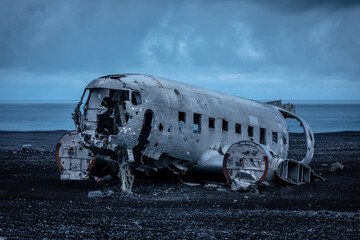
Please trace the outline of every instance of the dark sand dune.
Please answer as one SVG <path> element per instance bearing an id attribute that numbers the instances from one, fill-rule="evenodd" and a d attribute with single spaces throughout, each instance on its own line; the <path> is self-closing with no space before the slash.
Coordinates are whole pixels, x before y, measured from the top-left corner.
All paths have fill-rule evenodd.
<path id="1" fill-rule="evenodd" d="M 56 142 L 64 132 L 56 131 L 53 132 L 0 132 L 0 237 L 15 238 L 97 238 L 140 238 L 171 239 L 178 238 L 191 239 L 208 238 L 235 239 L 243 238 L 256 239 L 270 239 L 274 238 L 287 239 L 360 239 L 360 132 L 346 132 L 322 134 L 316 134 L 316 147 L 314 159 L 311 165 L 315 171 L 323 176 L 327 181 L 315 181 L 308 185 L 296 186 L 273 186 L 262 190 L 260 194 L 233 192 L 229 190 L 221 191 L 202 187 L 190 187 L 179 184 L 176 178 L 170 176 L 154 177 L 150 180 L 142 175 L 137 174 L 133 190 L 135 194 L 127 195 L 117 191 L 117 181 L 98 183 L 92 181 L 76 182 L 60 181 L 54 153 Z M 112 189 L 115 194 L 107 198 L 96 200 L 87 198 L 88 191 Z M 343 171 L 335 173 L 329 172 L 329 165 L 338 161 L 345 166 Z M 294 140 L 290 142 L 297 149 L 291 154 L 300 155 L 300 136 L 295 134 Z M 25 152 L 18 151 L 23 144 L 32 144 L 32 150 Z"/>

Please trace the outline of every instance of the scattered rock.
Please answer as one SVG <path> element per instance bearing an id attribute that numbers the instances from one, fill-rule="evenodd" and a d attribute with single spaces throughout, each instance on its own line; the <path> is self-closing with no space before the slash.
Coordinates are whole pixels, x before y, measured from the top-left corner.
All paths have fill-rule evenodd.
<path id="1" fill-rule="evenodd" d="M 101 191 L 97 190 L 98 191 L 90 191 L 88 194 L 88 198 L 92 199 L 96 198 L 97 199 L 103 198 L 103 193 Z"/>
<path id="2" fill-rule="evenodd" d="M 204 188 L 209 189 L 214 189 L 218 191 L 227 191 L 227 189 L 217 184 L 211 183 L 207 183 L 209 184 L 205 184 L 204 187 Z"/>
<path id="3" fill-rule="evenodd" d="M 24 144 L 23 146 L 22 144 L 21 150 L 22 152 L 31 151 L 32 149 L 32 145 L 30 144 Z"/>
<path id="4" fill-rule="evenodd" d="M 109 189 L 107 190 L 103 193 L 103 197 L 109 197 L 115 194 L 115 192 Z"/>
<path id="5" fill-rule="evenodd" d="M 183 184 L 187 186 L 196 187 L 200 186 L 200 183 L 196 183 L 186 182 L 182 180 L 181 179 L 179 176 L 178 178 L 181 182 Z"/>
<path id="6" fill-rule="evenodd" d="M 45 149 L 43 148 L 37 148 L 37 151 L 41 152 L 45 152 Z"/>
<path id="7" fill-rule="evenodd" d="M 271 185 L 269 182 L 265 181 L 261 183 L 261 187 L 270 187 Z"/>
<path id="8" fill-rule="evenodd" d="M 205 183 L 204 188 L 216 188 L 221 187 L 219 185 L 211 183 L 207 184 L 206 185 Z"/>
<path id="9" fill-rule="evenodd" d="M 105 177 L 101 178 L 100 182 L 101 180 L 101 182 L 105 181 L 109 181 L 113 180 L 113 177 L 110 175 L 106 175 Z"/>
<path id="10" fill-rule="evenodd" d="M 334 162 L 336 163 L 332 163 L 330 167 L 330 172 L 331 172 L 333 173 L 342 171 L 344 167 L 344 165 L 338 162 Z"/>
<path id="11" fill-rule="evenodd" d="M 238 191 L 252 191 L 256 189 L 257 187 L 257 182 L 253 180 L 248 179 L 234 178 L 232 181 L 231 186 L 231 190 Z"/>
<path id="12" fill-rule="evenodd" d="M 223 192 L 202 188 L 191 188 L 179 184 L 170 176 L 147 178 L 145 173 L 135 177 L 134 189 L 137 194 L 128 195 L 120 192 L 118 182 L 107 182 L 97 185 L 91 181 L 77 182 L 58 181 L 58 169 L 54 160 L 55 139 L 52 149 L 46 149 L 45 156 L 34 152 L 38 144 L 27 139 L 19 143 L 17 135 L 14 141 L 9 142 L 7 137 L 1 144 L 8 144 L 10 150 L 9 155 L 1 152 L 0 169 L 3 185 L 0 191 L 2 211 L 0 211 L 0 237 L 5 236 L 9 239 L 15 239 L 24 236 L 36 236 L 41 239 L 72 238 L 76 239 L 89 238 L 102 238 L 125 239 L 131 236 L 135 239 L 160 238 L 184 239 L 205 238 L 209 239 L 224 238 L 231 239 L 237 237 L 260 238 L 270 238 L 307 239 L 312 238 L 325 239 L 338 236 L 344 239 L 356 238 L 360 214 L 358 204 L 359 194 L 352 180 L 356 179 L 359 167 L 359 141 L 355 140 L 343 145 L 344 150 L 332 151 L 333 144 L 340 138 L 329 139 L 328 135 L 317 134 L 316 138 L 318 149 L 314 161 L 314 169 L 323 172 L 329 183 L 312 183 L 300 186 L 278 186 L 266 189 L 258 197 L 251 193 Z M 330 165 L 340 160 L 348 168 L 340 173 L 330 174 Z M 103 193 L 103 198 L 86 199 L 86 193 L 97 189 Z M 32 143 L 31 153 L 21 153 L 21 147 L 25 142 Z M 116 193 L 108 198 L 104 196 L 109 188 Z M 181 224 L 181 231 L 175 228 L 176 222 Z M 327 167 L 321 167 L 320 163 L 328 163 Z M 156 197 L 152 195 L 153 191 L 160 194 Z M 27 216 L 22 218 L 19 225 L 19 216 Z M 312 232 L 308 233 L 307 228 L 312 228 Z M 121 228 L 127 231 L 115 231 Z M 114 231 L 103 231 L 112 228 Z M 29 203 L 35 207 L 29 208 Z M 219 218 L 223 221 L 213 221 Z M 354 167 L 354 171 L 347 170 Z M 315 206 L 308 206 L 309 202 Z M 355 149 L 350 151 L 345 149 Z M 16 150 L 16 154 L 11 153 Z"/>
<path id="13" fill-rule="evenodd" d="M 92 199 L 96 199 L 107 198 L 115 194 L 115 192 L 109 189 L 108 189 L 104 191 L 103 192 L 99 190 L 94 191 L 90 191 L 88 194 L 88 198 Z"/>

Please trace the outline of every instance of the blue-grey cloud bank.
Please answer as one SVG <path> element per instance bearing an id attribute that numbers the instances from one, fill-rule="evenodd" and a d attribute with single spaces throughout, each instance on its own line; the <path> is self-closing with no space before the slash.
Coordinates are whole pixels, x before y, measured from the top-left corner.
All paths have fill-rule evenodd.
<path id="1" fill-rule="evenodd" d="M 142 73 L 160 76 L 211 89 L 247 98 L 260 99 L 360 99 L 360 4 L 356 1 L 210 1 L 82 1 L 0 0 L 0 100 L 71 100 L 78 99 L 87 83 L 94 78 L 113 73 Z"/>

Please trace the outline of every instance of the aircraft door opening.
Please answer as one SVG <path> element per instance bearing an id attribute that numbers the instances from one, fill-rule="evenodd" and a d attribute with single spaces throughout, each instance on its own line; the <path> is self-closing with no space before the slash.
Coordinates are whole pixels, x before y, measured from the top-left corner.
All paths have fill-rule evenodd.
<path id="1" fill-rule="evenodd" d="M 149 143 L 148 139 L 149 139 L 150 134 L 153 124 L 154 115 L 152 111 L 151 110 L 147 110 L 144 115 L 144 121 L 141 132 L 139 136 L 138 143 L 139 141 L 138 145 L 143 147 L 144 146 Z"/>

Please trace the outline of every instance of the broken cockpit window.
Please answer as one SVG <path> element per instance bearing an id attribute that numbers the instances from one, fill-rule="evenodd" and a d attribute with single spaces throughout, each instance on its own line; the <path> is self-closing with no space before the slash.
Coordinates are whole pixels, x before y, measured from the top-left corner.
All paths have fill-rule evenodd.
<path id="1" fill-rule="evenodd" d="M 74 120 L 75 124 L 79 130 L 83 128 L 83 122 L 81 119 L 83 118 L 81 117 L 85 115 L 85 109 L 89 100 L 90 92 L 90 90 L 86 88 L 79 102 L 72 115 L 72 119 Z"/>
<path id="2" fill-rule="evenodd" d="M 84 105 L 86 105 L 89 99 L 90 94 L 90 90 L 88 89 L 86 89 L 81 100 L 82 107 L 79 109 L 81 110 L 83 115 L 84 115 Z"/>
<path id="3" fill-rule="evenodd" d="M 123 126 L 128 122 L 129 116 L 126 110 L 126 105 L 125 101 L 129 100 L 129 92 L 124 90 L 110 90 L 109 96 L 103 98 L 100 108 L 102 109 L 102 113 L 98 115 L 98 123 L 97 132 L 104 135 L 117 135 L 119 131 L 119 127 Z"/>

